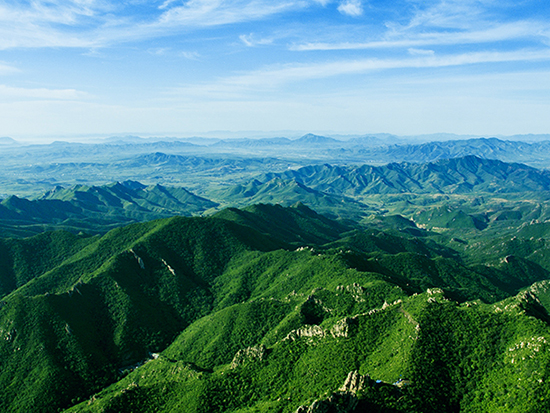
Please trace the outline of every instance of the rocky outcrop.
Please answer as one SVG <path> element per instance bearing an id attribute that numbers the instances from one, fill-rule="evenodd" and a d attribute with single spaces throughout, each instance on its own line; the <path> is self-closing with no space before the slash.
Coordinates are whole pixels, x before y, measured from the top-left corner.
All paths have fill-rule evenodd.
<path id="1" fill-rule="evenodd" d="M 358 321 L 357 318 L 347 317 L 341 320 L 340 320 L 333 325 L 330 330 L 330 334 L 335 338 L 344 337 L 348 337 L 353 327 L 358 325 Z"/>
<path id="2" fill-rule="evenodd" d="M 359 303 L 361 302 L 365 302 L 366 301 L 364 297 L 364 295 L 368 294 L 366 289 L 359 284 L 358 283 L 354 283 L 351 285 L 345 286 L 341 285 L 336 288 L 336 292 L 340 292 L 338 291 L 350 293 L 354 300 Z"/>
<path id="3" fill-rule="evenodd" d="M 351 371 L 348 375 L 344 383 L 338 391 L 351 393 L 355 394 L 361 391 L 364 387 L 368 380 L 370 380 L 369 376 L 364 376 L 358 373 L 358 371 Z"/>
<path id="4" fill-rule="evenodd" d="M 350 413 L 354 411 L 358 404 L 358 399 L 353 393 L 335 393 L 325 400 L 316 400 L 309 406 L 300 406 L 294 413 Z"/>
<path id="5" fill-rule="evenodd" d="M 145 265 L 143 259 L 137 255 L 137 254 L 133 249 L 129 249 L 129 252 L 133 255 L 141 269 L 145 269 Z"/>
<path id="6" fill-rule="evenodd" d="M 243 349 L 239 350 L 235 355 L 230 365 L 231 369 L 233 369 L 248 362 L 253 361 L 259 361 L 263 360 L 266 354 L 266 347 L 262 345 L 250 347 Z"/>
<path id="7" fill-rule="evenodd" d="M 325 332 L 320 326 L 316 325 L 310 325 L 296 330 L 292 330 L 283 340 L 289 340 L 294 341 L 301 337 L 310 337 L 308 338 L 318 337 L 320 338 L 325 337 Z"/>
<path id="8" fill-rule="evenodd" d="M 300 406 L 294 413 L 353 413 L 358 405 L 359 401 L 356 395 L 363 389 L 370 379 L 368 376 L 363 376 L 357 371 L 351 371 L 348 375 L 344 383 L 339 389 L 326 399 L 314 401 L 310 406 Z"/>

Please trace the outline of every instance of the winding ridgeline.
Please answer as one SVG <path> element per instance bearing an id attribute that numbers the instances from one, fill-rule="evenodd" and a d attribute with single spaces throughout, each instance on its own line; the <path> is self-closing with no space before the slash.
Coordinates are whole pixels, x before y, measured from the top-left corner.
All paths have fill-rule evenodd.
<path id="1" fill-rule="evenodd" d="M 485 216 L 486 222 L 505 222 L 507 230 L 490 237 L 480 236 L 482 229 L 473 226 L 453 237 L 436 234 L 397 214 L 361 223 L 332 220 L 301 204 L 287 206 L 259 204 L 239 209 L 227 208 L 209 217 L 176 217 L 128 225 L 94 236 L 59 231 L 45 232 L 28 238 L 0 238 L 0 411 L 5 412 L 388 412 L 550 412 L 550 247 L 547 224 L 523 225 L 529 215 L 518 207 L 505 216 Z M 423 218 L 442 221 L 443 212 L 470 223 L 466 217 L 483 221 L 481 216 L 459 215 L 447 209 Z"/>

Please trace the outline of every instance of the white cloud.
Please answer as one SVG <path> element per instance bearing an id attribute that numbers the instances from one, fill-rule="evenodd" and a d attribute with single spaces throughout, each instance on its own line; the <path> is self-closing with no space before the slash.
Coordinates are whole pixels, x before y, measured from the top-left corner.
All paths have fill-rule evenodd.
<path id="1" fill-rule="evenodd" d="M 189 60 L 198 60 L 202 57 L 201 56 L 198 52 L 194 51 L 181 51 L 180 54 L 183 57 Z"/>
<path id="2" fill-rule="evenodd" d="M 487 2 L 476 0 L 441 0 L 425 8 L 419 8 L 417 12 L 411 20 L 407 27 L 409 28 L 416 27 L 433 27 L 459 29 L 464 29 L 479 26 L 480 22 L 485 21 L 485 16 L 487 12 L 486 4 L 489 5 L 493 2 Z"/>
<path id="3" fill-rule="evenodd" d="M 154 55 L 160 56 L 164 55 L 171 50 L 168 48 L 159 47 L 157 48 L 152 48 L 148 49 L 148 53 Z"/>
<path id="4" fill-rule="evenodd" d="M 285 65 L 277 67 L 271 67 L 225 78 L 213 83 L 195 84 L 174 89 L 170 92 L 174 96 L 184 96 L 198 98 L 219 99 L 246 97 L 250 94 L 255 94 L 261 91 L 268 91 L 279 90 L 283 85 L 298 82 L 346 75 L 363 74 L 375 71 L 398 69 L 410 69 L 437 68 L 488 63 L 527 61 L 550 61 L 550 50 L 539 51 L 525 50 L 510 52 L 476 52 L 453 55 L 422 55 L 399 59 L 376 59 L 346 60 L 323 63 Z"/>
<path id="5" fill-rule="evenodd" d="M 386 34 L 382 40 L 362 42 L 318 43 L 308 43 L 290 46 L 291 50 L 300 51 L 323 50 L 346 50 L 375 49 L 430 46 L 486 43 L 519 39 L 535 39 L 546 40 L 550 39 L 550 24 L 541 22 L 529 21 L 519 21 L 510 23 L 496 24 L 481 30 L 461 31 L 427 31 L 416 33 L 403 32 Z"/>
<path id="6" fill-rule="evenodd" d="M 209 27 L 264 19 L 270 16 L 288 11 L 305 9 L 312 4 L 319 4 L 319 0 L 189 0 L 185 2 L 166 0 L 160 6 L 151 6 L 150 12 L 136 13 L 133 7 L 124 3 L 104 0 L 41 1 L 37 0 L 27 4 L 0 4 L 0 50 L 18 47 L 70 47 L 89 48 L 100 47 L 115 43 L 152 38 Z"/>
<path id="7" fill-rule="evenodd" d="M 249 35 L 240 35 L 239 38 L 246 46 L 250 47 L 254 47 L 260 45 L 265 45 L 272 44 L 273 42 L 273 38 L 264 38 L 256 39 L 254 34 L 250 33 Z"/>
<path id="8" fill-rule="evenodd" d="M 159 6 L 159 9 L 163 10 L 167 8 L 170 5 L 177 1 L 178 0 L 165 0 L 163 4 Z"/>
<path id="9" fill-rule="evenodd" d="M 363 13 L 363 8 L 360 0 L 346 0 L 340 4 L 337 9 L 340 13 L 355 17 L 361 16 Z"/>
<path id="10" fill-rule="evenodd" d="M 161 15 L 156 22 L 151 23 L 151 26 L 166 27 L 186 25 L 188 27 L 204 27 L 229 24 L 261 19 L 290 10 L 297 9 L 303 9 L 309 2 L 301 0 L 257 0 L 253 1 L 249 0 L 190 0 L 182 6 L 172 7 Z"/>
<path id="11" fill-rule="evenodd" d="M 148 2 L 140 2 L 142 12 L 136 13 L 135 8 L 126 2 L 116 2 L 112 0 L 35 0 L 31 2 L 3 2 L 0 6 L 0 50 L 17 47 L 61 47 L 96 48 L 116 43 L 157 37 L 220 25 L 226 25 L 265 19 L 278 14 L 296 10 L 305 10 L 312 6 L 325 6 L 337 0 L 166 0 L 153 5 Z M 293 46 L 292 50 L 316 50 L 361 49 L 393 47 L 420 47 L 432 44 L 447 44 L 476 43 L 530 37 L 550 43 L 550 27 L 540 16 L 540 21 L 520 21 L 508 23 L 499 23 L 488 16 L 489 5 L 495 6 L 495 1 L 465 0 L 445 0 L 426 3 L 416 0 L 401 11 L 418 10 L 405 24 L 387 22 L 387 31 L 376 39 L 363 42 L 354 41 L 335 43 L 314 42 Z M 364 14 L 364 6 L 361 0 L 339 0 L 338 11 L 343 14 L 356 17 Z M 262 40 L 246 37 L 240 39 L 246 44 L 266 44 L 270 37 Z M 143 12 L 143 7 L 150 7 L 149 12 Z"/>
<path id="12" fill-rule="evenodd" d="M 33 1 L 29 4 L 19 3 L 9 5 L 5 4 L 0 5 L 0 50 L 16 47 L 92 47 L 98 43 L 95 39 L 84 31 L 79 30 L 84 26 L 96 27 L 105 23 L 110 18 L 106 17 L 113 8 L 108 2 L 98 1 L 74 1 Z"/>
<path id="13" fill-rule="evenodd" d="M 432 50 L 421 49 L 413 48 L 409 48 L 408 51 L 409 54 L 415 56 L 428 56 L 433 55 L 436 53 Z"/>
<path id="14" fill-rule="evenodd" d="M 2 62 L 0 62 L 0 75 L 8 75 L 20 72 L 20 70 L 14 67 L 9 65 Z"/>
<path id="15" fill-rule="evenodd" d="M 0 85 L 0 101 L 7 98 L 11 100 L 27 99 L 48 100 L 79 100 L 90 97 L 87 93 L 73 89 L 56 89 L 36 88 L 32 89 L 26 88 L 13 87 L 5 85 Z"/>

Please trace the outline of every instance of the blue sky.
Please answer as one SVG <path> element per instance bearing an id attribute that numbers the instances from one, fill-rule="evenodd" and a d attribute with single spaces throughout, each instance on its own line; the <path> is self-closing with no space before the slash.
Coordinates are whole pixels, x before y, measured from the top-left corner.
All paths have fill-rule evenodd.
<path id="1" fill-rule="evenodd" d="M 184 136 L 215 130 L 248 131 L 271 131 L 292 130 L 325 133 L 363 133 L 386 132 L 404 135 L 442 132 L 489 135 L 527 133 L 550 133 L 550 5 L 547 0 L 399 0 L 390 2 L 377 0 L 193 0 L 127 1 L 93 0 L 51 1 L 1 0 L 0 5 L 0 136 L 25 137 L 134 133 L 144 135 L 166 134 Z"/>

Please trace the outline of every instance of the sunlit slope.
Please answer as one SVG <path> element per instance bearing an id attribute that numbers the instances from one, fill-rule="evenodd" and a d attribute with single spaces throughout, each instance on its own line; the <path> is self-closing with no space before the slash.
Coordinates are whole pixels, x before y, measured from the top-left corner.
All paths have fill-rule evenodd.
<path id="1" fill-rule="evenodd" d="M 240 209 L 232 208 L 226 209 L 214 215 L 214 217 L 233 221 L 239 224 L 254 228 L 261 232 L 289 242 L 301 244 L 305 243 L 322 244 L 338 239 L 343 234 L 351 230 L 351 226 L 328 218 L 315 212 L 301 203 L 297 203 L 291 208 L 285 208 L 280 205 L 256 204 Z"/>
<path id="2" fill-rule="evenodd" d="M 546 322 L 530 315 L 540 306 L 534 296 L 522 294 L 493 305 L 470 303 L 462 305 L 447 300 L 440 290 L 430 290 L 423 294 L 402 298 L 362 312 L 376 303 L 367 299 L 369 289 L 362 292 L 350 286 L 288 296 L 282 300 L 256 301 L 240 304 L 218 312 L 192 325 L 164 352 L 120 381 L 70 411 L 75 412 L 121 411 L 144 412 L 156 411 L 221 412 L 295 412 L 315 405 L 328 411 L 358 412 L 367 411 L 398 412 L 485 411 L 489 412 L 544 411 L 548 409 L 550 392 L 545 382 L 548 376 L 550 359 L 549 328 Z M 239 337 L 246 337 L 239 351 L 233 344 L 231 333 L 223 330 L 224 325 L 238 326 Z M 306 305 L 317 306 L 324 317 L 306 322 L 302 312 Z M 267 326 L 285 330 L 275 337 L 269 337 L 254 324 L 263 320 Z M 259 314 L 272 314 L 269 320 L 256 317 L 254 309 L 270 307 Z M 202 331 L 210 346 L 206 348 L 197 334 L 198 329 Z M 188 360 L 198 356 L 199 365 Z"/>
<path id="3" fill-rule="evenodd" d="M 0 313 L 0 354 L 1 410 L 6 411 L 23 409 L 49 412 L 52 406 L 68 405 L 74 397 L 86 394 L 116 377 L 118 368 L 144 359 L 150 351 L 155 351 L 168 345 L 178 332 L 192 321 L 208 313 L 214 301 L 210 286 L 232 258 L 247 250 L 266 250 L 280 248 L 283 244 L 260 234 L 252 229 L 239 226 L 228 221 L 217 220 L 175 218 L 146 224 L 138 224 L 113 231 L 89 244 L 84 248 L 58 265 L 52 262 L 51 268 L 3 298 Z"/>
<path id="4" fill-rule="evenodd" d="M 548 266 L 533 260 L 534 246 L 514 255 L 480 242 L 473 251 L 438 244 L 412 222 L 396 216 L 372 222 L 371 228 L 333 221 L 298 203 L 293 207 L 254 205 L 242 210 L 228 209 L 208 218 L 173 218 L 129 225 L 92 238 L 56 232 L 20 240 L 2 240 L 2 285 L 9 285 L 0 303 L 0 411 L 49 411 L 74 407 L 74 411 L 187 411 L 191 412 L 260 411 L 295 412 L 299 406 L 342 402 L 348 411 L 371 408 L 380 411 L 505 411 L 516 400 L 529 411 L 546 411 L 548 366 L 546 340 L 550 339 L 547 290 Z M 510 362 L 510 348 L 525 350 L 526 343 L 539 349 Z M 509 389 L 521 379 L 531 386 Z M 392 385 L 400 379 L 410 380 L 402 387 Z M 484 265 L 483 253 L 490 254 L 489 265 Z M 350 393 L 332 395 L 344 386 Z"/>
<path id="5" fill-rule="evenodd" d="M 340 217 L 347 218 L 360 216 L 374 210 L 372 208 L 349 197 L 320 190 L 314 189 L 294 179 L 289 179 L 285 177 L 275 177 L 262 182 L 255 179 L 245 183 L 219 189 L 208 190 L 206 194 L 209 198 L 223 205 L 241 207 L 252 204 L 265 203 L 280 204 L 284 206 L 290 206 L 300 201 L 309 207 L 322 212 L 333 217 Z"/>

